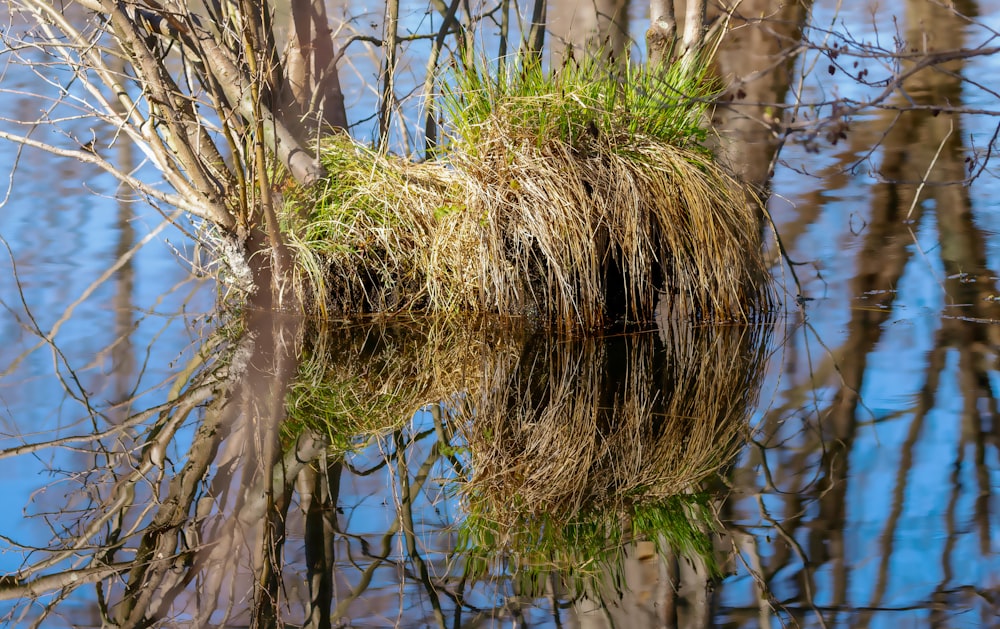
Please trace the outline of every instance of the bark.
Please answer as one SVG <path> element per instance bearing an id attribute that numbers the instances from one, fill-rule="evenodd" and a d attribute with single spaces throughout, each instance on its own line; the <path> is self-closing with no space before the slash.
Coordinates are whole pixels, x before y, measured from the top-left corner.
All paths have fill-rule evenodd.
<path id="1" fill-rule="evenodd" d="M 265 144 L 276 152 L 280 162 L 287 167 L 294 178 L 305 186 L 312 185 L 325 175 L 324 171 L 315 158 L 295 136 L 291 129 L 273 114 L 273 112 L 261 102 L 259 112 Z M 249 86 L 251 80 L 244 71 L 240 70 L 221 46 L 211 39 L 201 41 L 206 58 L 205 62 L 213 68 L 213 73 L 232 107 L 242 115 L 247 122 L 255 120 L 255 106 Z"/>
<path id="2" fill-rule="evenodd" d="M 25 582 L 15 577 L 8 576 L 0 577 L 0 601 L 36 599 L 49 594 L 54 591 L 66 588 L 74 588 L 103 581 L 128 570 L 132 566 L 127 561 L 112 564 L 64 571 L 48 575 L 44 575 Z"/>
<path id="3" fill-rule="evenodd" d="M 321 127 L 346 128 L 347 120 L 345 105 L 336 62 L 336 51 L 324 3 L 320 0 L 291 0 L 291 34 L 286 55 L 285 69 L 287 80 L 287 90 L 286 101 L 289 111 L 296 112 L 299 118 L 298 122 L 306 131 L 306 135 L 314 135 Z"/>
<path id="4" fill-rule="evenodd" d="M 138 8 L 110 0 L 78 0 L 83 6 L 111 17 L 115 35 L 120 38 L 142 73 L 141 79 L 156 103 L 171 103 L 171 86 L 158 80 L 162 73 L 159 62 L 148 49 L 140 26 L 182 45 L 201 63 L 200 69 L 206 82 L 218 86 L 230 107 L 248 123 L 255 124 L 258 114 L 263 127 L 264 143 L 276 153 L 280 162 L 287 167 L 294 178 L 304 185 L 312 185 L 324 175 L 324 171 L 286 123 L 275 116 L 267 102 L 253 102 L 251 86 L 254 78 L 221 42 L 222 37 L 209 32 L 194 15 L 187 15 L 188 22 L 182 22 L 156 10 Z M 204 144 L 200 138 L 189 145 L 201 148 Z M 185 136 L 172 126 L 171 131 L 177 136 Z M 213 188 L 202 181 L 207 192 Z M 176 125 L 173 120 L 167 119 L 167 125 Z M 241 51 L 252 55 L 255 51 Z M 170 115 L 178 115 L 172 109 Z"/>
<path id="5" fill-rule="evenodd" d="M 434 106 L 433 94 L 437 72 L 437 66 L 440 54 L 444 47 L 447 35 L 458 23 L 456 16 L 461 0 L 452 0 L 446 11 L 441 25 L 433 42 L 426 69 L 426 77 L 423 91 L 427 100 L 427 112 L 425 120 L 425 158 L 430 159 L 432 153 L 437 144 L 437 112 Z M 506 36 L 502 35 L 503 42 Z M 502 65 L 503 54 L 500 61 Z"/>
<path id="6" fill-rule="evenodd" d="M 533 7 L 530 27 L 526 39 L 522 42 L 521 57 L 527 62 L 530 58 L 539 63 L 541 62 L 541 55 L 544 44 L 546 25 L 547 0 L 535 0 Z"/>
<path id="7" fill-rule="evenodd" d="M 673 0 L 650 0 L 650 26 L 646 34 L 646 38 L 649 63 L 654 67 L 660 66 L 669 61 L 672 55 L 677 28 Z"/>
<path id="8" fill-rule="evenodd" d="M 387 150 L 390 123 L 392 111 L 395 104 L 395 77 L 397 58 L 399 6 L 399 0 L 386 0 L 385 7 L 385 22 L 383 44 L 385 58 L 382 74 L 383 88 L 379 108 L 379 131 L 378 148 L 383 151 Z"/>
<path id="9" fill-rule="evenodd" d="M 601 0 L 585 3 L 562 0 L 550 4 L 547 28 L 552 39 L 553 67 L 558 67 L 570 59 L 600 58 L 602 63 L 607 63 L 610 69 L 626 62 L 625 52 L 630 40 L 628 19 L 630 0 Z"/>
<path id="10" fill-rule="evenodd" d="M 202 147 L 210 152 L 210 160 L 222 163 L 217 151 L 212 152 L 209 146 L 215 147 L 194 115 L 189 103 L 184 101 L 179 89 L 167 73 L 163 65 L 150 50 L 136 20 L 128 14 L 124 3 L 102 0 L 101 5 L 102 12 L 108 15 L 115 33 L 124 48 L 129 54 L 143 87 L 148 93 L 151 115 L 159 117 L 168 144 L 190 179 L 194 194 L 201 197 L 214 220 L 224 227 L 231 228 L 235 223 L 224 203 L 224 193 L 229 187 L 228 182 L 209 172 L 201 155 L 195 152 L 194 147 Z M 159 143 L 151 140 L 150 146 L 158 147 Z M 146 133 L 151 134 L 157 132 L 151 127 Z M 165 158 L 163 163 L 168 163 L 171 159 Z"/>
<path id="11" fill-rule="evenodd" d="M 686 4 L 685 21 L 684 25 L 683 42 L 686 57 L 697 54 L 704 43 L 704 26 L 706 11 L 706 0 L 688 0 Z"/>

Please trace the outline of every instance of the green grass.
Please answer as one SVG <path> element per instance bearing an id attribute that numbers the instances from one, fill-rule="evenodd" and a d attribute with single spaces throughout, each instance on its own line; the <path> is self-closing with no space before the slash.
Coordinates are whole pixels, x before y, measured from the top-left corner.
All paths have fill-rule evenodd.
<path id="1" fill-rule="evenodd" d="M 585 151 L 597 142 L 603 142 L 629 155 L 633 146 L 650 142 L 669 144 L 677 148 L 701 151 L 707 132 L 704 125 L 706 112 L 719 89 L 706 76 L 707 64 L 694 74 L 682 70 L 679 63 L 662 68 L 635 67 L 626 62 L 618 69 L 609 70 L 596 55 L 582 61 L 570 60 L 556 72 L 547 72 L 537 63 L 488 64 L 477 59 L 445 76 L 442 105 L 449 122 L 447 136 L 453 149 L 473 158 L 480 157 L 484 146 L 488 146 L 498 126 L 502 131 L 501 135 L 515 146 L 525 141 L 539 148 L 550 142 L 557 141 Z"/>

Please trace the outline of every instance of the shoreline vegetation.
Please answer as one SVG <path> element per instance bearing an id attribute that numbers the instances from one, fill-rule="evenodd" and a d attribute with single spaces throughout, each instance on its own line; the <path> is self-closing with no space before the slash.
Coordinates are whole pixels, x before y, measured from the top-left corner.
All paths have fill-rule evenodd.
<path id="1" fill-rule="evenodd" d="M 756 395 L 765 331 L 703 322 L 750 322 L 776 302 L 761 244 L 762 214 L 752 192 L 721 167 L 708 147 L 707 110 L 718 95 L 701 37 L 686 39 L 675 60 L 635 66 L 591 57 L 545 70 L 540 45 L 494 64 L 473 58 L 461 44 L 443 76 L 433 71 L 427 106 L 441 124 L 423 162 L 387 152 L 397 42 L 387 38 L 377 147 L 369 147 L 344 132 L 346 116 L 316 111 L 300 67 L 280 65 L 266 3 L 245 3 L 235 15 L 207 5 L 210 21 L 157 6 L 85 1 L 97 17 L 64 38 L 40 21 L 45 41 L 96 95 L 95 115 L 134 142 L 172 190 L 149 185 L 115 168 L 100 141 L 66 151 L 20 135 L 22 143 L 100 166 L 152 200 L 201 221 L 195 238 L 212 250 L 234 294 L 232 314 L 244 315 L 230 353 L 211 356 L 212 367 L 175 386 L 206 397 L 161 413 L 161 421 L 180 425 L 196 407 L 200 423 L 189 455 L 135 544 L 135 561 L 121 565 L 125 591 L 111 613 L 126 625 L 141 624 L 169 575 L 182 537 L 196 499 L 214 465 L 222 482 L 241 482 L 234 514 L 231 532 L 254 523 L 260 561 L 251 594 L 264 619 L 279 617 L 282 542 L 295 491 L 329 542 L 337 529 L 336 472 L 357 449 L 373 442 L 392 450 L 400 481 L 398 529 L 413 556 L 417 552 L 410 497 L 429 478 L 430 467 L 410 478 L 404 451 L 414 416 L 432 416 L 432 457 L 450 465 L 439 498 L 459 500 L 465 515 L 453 531 L 451 556 L 465 558 L 463 579 L 489 580 L 502 565 L 512 579 L 534 585 L 564 572 L 578 583 L 615 573 L 633 542 L 643 540 L 717 571 L 711 537 L 716 520 L 711 499 L 699 486 L 729 462 L 748 434 L 747 412 Z M 162 462 L 173 432 L 150 429 L 148 454 L 129 467 L 128 483 L 138 484 Z M 81 51 L 110 34 L 131 66 L 124 72 L 110 56 Z M 221 541 L 192 551 L 192 565 L 232 548 L 223 529 Z M 397 315 L 444 322 L 429 331 L 389 323 Z M 621 325 L 646 326 L 648 335 L 603 334 Z M 186 73 L 180 83 L 163 62 L 175 53 Z M 299 62 L 309 58 L 310 40 L 297 30 Z M 498 316 L 513 324 L 451 329 Z M 59 18 L 41 0 L 23 0 L 53 20 Z M 384 321 L 371 328 L 359 324 L 369 313 Z M 226 476 L 246 464 L 239 481 Z M 118 100 L 105 100 L 101 84 Z"/>
<path id="2" fill-rule="evenodd" d="M 570 61 L 551 74 L 538 65 L 466 63 L 443 78 L 441 142 L 424 162 L 393 156 L 336 131 L 321 139 L 318 158 L 328 176 L 312 187 L 285 186 L 282 228 L 296 264 L 294 278 L 298 301 L 315 316 L 288 398 L 286 430 L 325 433 L 331 451 L 348 459 L 370 447 L 401 449 L 408 425 L 422 414 L 432 417 L 435 455 L 449 462 L 438 473 L 443 492 L 460 498 L 465 514 L 454 530 L 452 557 L 462 557 L 464 578 L 480 580 L 505 571 L 523 592 L 539 592 L 554 577 L 576 595 L 605 596 L 607 574 L 619 579 L 633 543 L 647 542 L 656 556 L 676 553 L 714 578 L 723 572 L 712 542 L 719 526 L 707 482 L 745 443 L 770 331 L 759 323 L 776 302 L 761 244 L 763 218 L 753 193 L 718 164 L 707 146 L 706 112 L 716 95 L 705 64 L 634 67 Z M 647 327 L 647 334 L 611 338 L 601 333 L 621 324 Z M 335 334 L 318 333 L 340 317 L 352 320 Z M 750 326 L 700 323 L 753 321 Z"/>
<path id="3" fill-rule="evenodd" d="M 651 322 L 658 304 L 677 317 L 701 321 L 748 321 L 774 304 L 770 275 L 762 252 L 760 210 L 745 187 L 727 173 L 705 147 L 705 113 L 715 93 L 705 74 L 708 64 L 634 68 L 571 60 L 556 72 L 546 72 L 536 63 L 492 65 L 471 62 L 445 76 L 441 104 L 447 125 L 433 159 L 420 162 L 384 154 L 337 131 L 320 141 L 319 160 L 329 175 L 312 187 L 288 186 L 282 225 L 297 263 L 294 280 L 303 305 L 316 317 L 371 312 L 485 313 L 519 316 L 564 332 L 601 330 L 611 325 Z"/>

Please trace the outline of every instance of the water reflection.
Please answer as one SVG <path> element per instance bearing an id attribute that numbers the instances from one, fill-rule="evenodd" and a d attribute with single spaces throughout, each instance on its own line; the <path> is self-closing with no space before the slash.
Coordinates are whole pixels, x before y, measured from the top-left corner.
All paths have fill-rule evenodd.
<path id="1" fill-rule="evenodd" d="M 989 116 L 935 112 L 935 103 L 994 103 L 988 86 L 963 80 L 996 71 L 989 57 L 914 74 L 884 112 L 853 117 L 846 140 L 813 154 L 789 141 L 776 160 L 771 209 L 809 301 L 776 359 L 764 361 L 766 331 L 683 328 L 602 342 L 547 339 L 498 325 L 456 326 L 438 322 L 368 322 L 321 332 L 250 310 L 247 321 L 223 330 L 174 314 L 211 309 L 211 288 L 190 304 L 180 268 L 162 248 L 136 249 L 135 263 L 108 271 L 139 236 L 163 228 L 148 207 L 119 208 L 72 186 L 93 176 L 79 165 L 60 163 L 64 186 L 48 186 L 51 161 L 27 154 L 14 195 L 0 217 L 20 273 L 3 266 L 0 466 L 8 508 L 0 516 L 0 620 L 14 626 L 209 626 L 292 623 L 307 626 L 467 625 L 616 626 L 996 626 L 1000 604 L 996 491 L 1000 484 L 997 345 L 996 179 L 975 176 L 996 128 Z M 765 184 L 776 146 L 762 103 L 786 101 L 809 61 L 795 58 L 803 35 L 804 4 L 786 4 L 773 23 L 756 22 L 766 2 L 741 3 L 741 29 L 721 55 L 720 72 L 742 80 L 722 121 L 741 139 L 723 147 L 748 179 Z M 857 36 L 873 29 L 944 49 L 974 46 L 978 29 L 935 2 L 889 2 L 876 16 L 858 4 L 840 14 Z M 852 77 L 825 74 L 820 66 L 824 89 L 864 92 Z M 691 448 L 715 434 L 722 446 L 714 458 Z M 828 18 L 834 4 L 810 3 L 812 14 Z M 754 415 L 753 431 L 727 416 Z M 766 72 L 776 55 L 788 53 L 775 74 Z M 730 444 L 750 441 L 732 461 Z M 978 6 L 956 3 L 968 15 Z"/>
<path id="2" fill-rule="evenodd" d="M 558 339 L 490 321 L 468 326 L 439 321 L 372 322 L 311 331 L 302 352 L 302 321 L 252 309 L 241 325 L 213 333 L 171 386 L 168 402 L 103 429 L 3 449 L 5 459 L 67 448 L 91 453 L 67 473 L 77 488 L 51 500 L 39 518 L 52 528 L 52 540 L 43 547 L 25 549 L 23 566 L 0 582 L 0 599 L 16 602 L 9 617 L 48 623 L 61 616 L 69 601 L 89 601 L 94 616 L 120 627 L 301 624 L 327 627 L 341 619 L 378 625 L 393 617 L 451 627 L 489 620 L 602 616 L 626 607 L 659 619 L 667 595 L 660 573 L 670 565 L 695 565 L 701 601 L 720 561 L 714 546 L 714 499 L 701 482 L 729 462 L 748 434 L 746 420 L 756 396 L 769 336 L 766 328 L 672 326 L 608 339 Z"/>
<path id="3" fill-rule="evenodd" d="M 822 174 L 823 185 L 797 196 L 801 211 L 776 210 L 789 221 L 778 226 L 795 258 L 807 263 L 806 292 L 822 300 L 808 309 L 809 323 L 788 347 L 782 400 L 766 413 L 750 457 L 732 476 L 737 490 L 725 516 L 748 566 L 747 577 L 725 583 L 719 614 L 740 626 L 760 626 L 778 619 L 799 626 L 996 626 L 998 610 L 995 495 L 998 484 L 996 386 L 996 276 L 986 257 L 987 236 L 977 224 L 992 214 L 988 207 L 973 208 L 965 181 L 977 169 L 964 127 L 976 119 L 935 111 L 942 103 L 959 107 L 968 89 L 962 60 L 911 75 L 883 113 L 853 121 L 849 145 Z M 962 49 L 969 32 L 961 15 L 936 3 L 905 2 L 902 41 L 925 42 L 936 49 Z M 875 181 L 857 191 L 859 163 L 872 172 Z M 817 226 L 837 224 L 837 232 L 815 237 Z M 974 15 L 971 2 L 961 9 Z"/>
<path id="4" fill-rule="evenodd" d="M 338 383 L 344 364 L 378 364 L 379 372 L 366 374 L 365 382 L 398 383 L 394 392 L 407 400 L 421 399 L 405 386 L 414 370 L 427 375 L 418 387 L 439 399 L 438 382 L 463 381 L 461 397 L 447 384 L 451 403 L 434 403 L 412 418 L 397 416 L 395 430 L 348 458 L 339 496 L 348 516 L 340 551 L 356 564 L 339 564 L 337 573 L 352 595 L 337 605 L 338 614 L 374 623 L 402 612 L 396 594 L 404 597 L 405 622 L 454 626 L 477 619 L 562 620 L 642 610 L 656 626 L 669 597 L 661 571 L 679 563 L 701 565 L 702 594 L 717 561 L 709 532 L 714 516 L 699 483 L 730 459 L 747 433 L 746 418 L 755 400 L 768 335 L 763 328 L 673 326 L 649 333 L 601 339 L 565 339 L 486 328 L 460 328 L 393 325 L 357 328 L 331 354 L 330 365 Z M 393 514 L 383 514 L 387 486 L 397 499 Z M 368 396 L 337 393 L 338 400 L 373 399 Z M 400 542 L 405 554 L 393 557 L 390 549 Z M 391 532 L 370 525 L 378 517 Z M 344 414 L 342 402 L 327 405 Z M 358 417 L 374 416 L 366 406 Z M 392 540 L 398 530 L 404 542 Z"/>

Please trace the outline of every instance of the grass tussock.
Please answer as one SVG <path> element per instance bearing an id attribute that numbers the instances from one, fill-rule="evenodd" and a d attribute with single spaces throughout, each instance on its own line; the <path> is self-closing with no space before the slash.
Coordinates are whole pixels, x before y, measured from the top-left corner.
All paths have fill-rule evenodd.
<path id="1" fill-rule="evenodd" d="M 293 244 L 299 251 L 301 286 L 320 313 L 422 309 L 437 312 L 484 312 L 531 315 L 563 329 L 595 329 L 617 321 L 651 321 L 657 300 L 663 296 L 678 316 L 718 320 L 747 319 L 772 303 L 768 275 L 761 252 L 757 211 L 747 203 L 745 190 L 702 149 L 704 109 L 711 93 L 702 78 L 674 71 L 629 71 L 618 77 L 597 66 L 571 64 L 551 75 L 536 67 L 492 69 L 474 65 L 454 74 L 442 99 L 450 125 L 439 160 L 422 163 L 377 154 L 343 136 L 328 138 L 320 156 L 331 175 L 320 188 L 292 199 L 299 212 L 288 214 Z"/>

